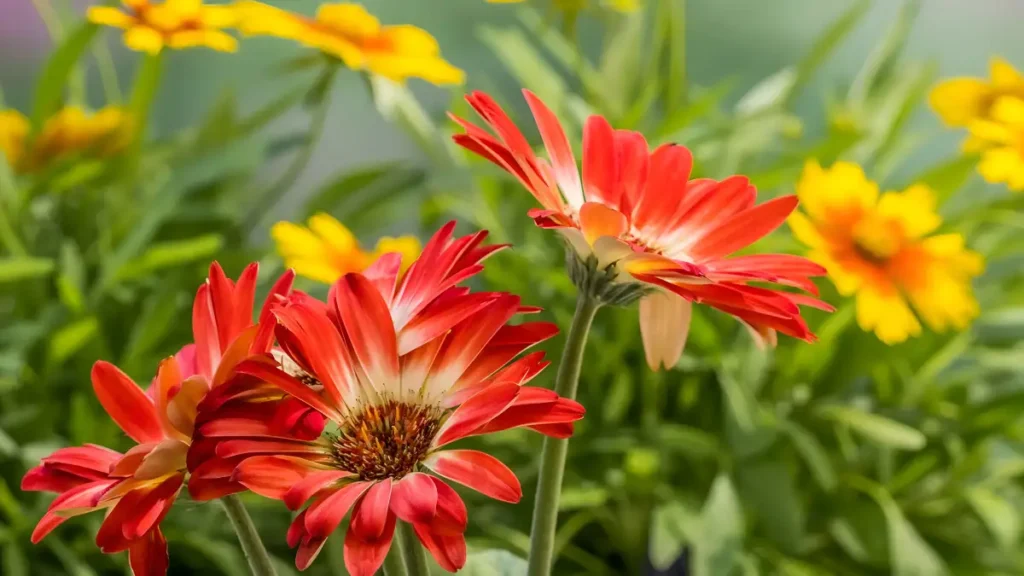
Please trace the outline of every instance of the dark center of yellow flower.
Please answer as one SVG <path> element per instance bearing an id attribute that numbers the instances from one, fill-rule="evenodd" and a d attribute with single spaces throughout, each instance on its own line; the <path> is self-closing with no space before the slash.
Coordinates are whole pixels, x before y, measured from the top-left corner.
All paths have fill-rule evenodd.
<path id="1" fill-rule="evenodd" d="M 438 407 L 387 400 L 380 404 L 368 406 L 351 417 L 341 428 L 333 443 L 334 456 L 337 467 L 355 474 L 362 480 L 381 480 L 387 478 L 399 478 L 411 472 L 427 455 L 430 445 L 441 425 L 442 410 Z"/>
<path id="2" fill-rule="evenodd" d="M 878 263 L 885 263 L 899 251 L 903 243 L 902 229 L 883 218 L 877 217 L 866 217 L 857 223 L 853 229 L 853 236 L 854 248 L 859 256 L 871 262 Z"/>

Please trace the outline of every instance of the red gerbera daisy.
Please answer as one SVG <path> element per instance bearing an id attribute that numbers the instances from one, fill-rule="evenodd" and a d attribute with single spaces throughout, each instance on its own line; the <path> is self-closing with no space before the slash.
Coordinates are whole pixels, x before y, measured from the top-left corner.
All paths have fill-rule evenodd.
<path id="1" fill-rule="evenodd" d="M 424 468 L 502 501 L 517 502 L 522 493 L 516 476 L 496 458 L 478 450 L 447 449 L 457 439 L 524 426 L 554 437 L 568 437 L 584 411 L 580 405 L 543 388 L 523 386 L 546 366 L 539 351 L 516 359 L 523 350 L 557 333 L 554 325 L 542 322 L 506 324 L 517 313 L 538 311 L 521 305 L 518 297 L 503 293 L 474 293 L 455 285 L 482 270 L 481 261 L 501 246 L 479 246 L 486 233 L 452 239 L 453 222 L 439 231 L 404 276 L 399 276 L 399 255 L 387 255 L 362 274 L 347 274 L 332 287 L 326 304 L 298 292 L 273 311 L 279 323 L 275 334 L 284 354 L 252 359 L 236 367 L 241 376 L 211 394 L 199 409 L 203 444 L 194 444 L 189 463 L 211 470 L 234 469 L 233 478 L 255 492 L 281 500 L 294 511 L 311 502 L 296 518 L 288 533 L 288 545 L 298 548 L 296 566 L 304 570 L 351 509 L 353 515 L 345 539 L 345 563 L 353 576 L 370 576 L 380 567 L 391 544 L 397 520 L 410 523 L 423 546 L 450 572 L 464 565 L 467 510 L 455 490 L 436 476 L 424 473 Z"/>
<path id="2" fill-rule="evenodd" d="M 756 190 L 744 176 L 734 176 L 721 181 L 706 179 L 689 180 L 693 157 L 685 147 L 669 143 L 650 152 L 642 133 L 614 129 L 601 116 L 591 116 L 586 123 L 583 136 L 582 180 L 568 139 L 554 114 L 532 92 L 524 91 L 551 162 L 537 157 L 525 137 L 491 97 L 478 91 L 466 98 L 497 136 L 453 115 L 466 132 L 454 136 L 455 142 L 516 176 L 543 206 L 528 213 L 539 227 L 559 230 L 583 262 L 603 272 L 611 287 L 629 282 L 652 289 L 640 302 L 641 331 L 650 367 L 674 366 L 682 351 L 688 331 L 692 302 L 703 303 L 733 315 L 750 327 L 760 341 L 774 343 L 776 331 L 808 341 L 815 339 L 800 314 L 799 306 L 806 305 L 831 310 L 830 306 L 814 297 L 749 285 L 754 281 L 775 283 L 817 293 L 810 277 L 824 274 L 824 268 L 801 257 L 778 254 L 753 255 L 725 258 L 734 252 L 748 246 L 781 225 L 798 204 L 795 196 L 784 196 L 755 206 Z"/>
<path id="3" fill-rule="evenodd" d="M 166 542 L 158 526 L 174 502 L 186 476 L 186 456 L 192 437 L 197 406 L 211 388 L 224 382 L 236 363 L 248 356 L 268 351 L 274 334 L 270 328 L 262 331 L 251 322 L 257 265 L 248 266 L 236 285 L 226 278 L 218 263 L 212 265 L 208 282 L 199 288 L 194 304 L 194 342 L 161 363 L 152 384 L 145 391 L 114 365 L 99 360 L 92 368 L 92 384 L 97 397 L 111 418 L 137 444 L 124 454 L 94 445 L 59 449 L 26 474 L 21 488 L 59 493 L 31 536 L 35 544 L 69 517 L 100 509 L 109 510 L 95 540 L 104 554 L 127 550 L 134 575 L 165 575 L 168 563 Z M 208 497 L 242 489 L 239 485 L 202 481 L 188 483 L 191 491 Z M 267 302 L 289 292 L 293 274 L 289 272 L 277 282 Z M 269 318 L 269 307 L 263 311 Z"/>

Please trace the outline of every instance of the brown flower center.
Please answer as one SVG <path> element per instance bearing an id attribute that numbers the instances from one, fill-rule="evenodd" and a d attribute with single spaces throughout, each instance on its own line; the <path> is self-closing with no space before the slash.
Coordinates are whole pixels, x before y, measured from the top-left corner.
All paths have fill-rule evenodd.
<path id="1" fill-rule="evenodd" d="M 442 410 L 437 407 L 387 400 L 380 404 L 366 407 L 351 417 L 340 429 L 333 443 L 334 458 L 338 467 L 358 475 L 361 480 L 381 480 L 387 478 L 399 478 L 411 472 L 427 455 L 430 445 L 441 425 Z"/>

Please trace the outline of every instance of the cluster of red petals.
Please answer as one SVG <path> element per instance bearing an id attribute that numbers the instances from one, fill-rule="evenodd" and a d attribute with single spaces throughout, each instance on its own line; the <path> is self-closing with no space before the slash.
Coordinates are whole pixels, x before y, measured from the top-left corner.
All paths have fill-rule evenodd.
<path id="1" fill-rule="evenodd" d="M 92 369 L 93 391 L 110 417 L 136 445 L 124 453 L 93 445 L 59 449 L 24 475 L 22 490 L 58 493 L 31 536 L 35 544 L 68 518 L 100 509 L 108 511 L 95 540 L 104 554 L 129 550 L 130 565 L 135 576 L 162 576 L 168 569 L 167 545 L 159 525 L 172 506 L 186 478 L 186 459 L 199 403 L 211 388 L 225 382 L 237 363 L 248 356 L 269 351 L 273 336 L 271 327 L 260 331 L 251 321 L 257 271 L 255 263 L 245 270 L 236 284 L 226 278 L 218 263 L 211 266 L 209 281 L 198 290 L 193 311 L 195 342 L 161 363 L 156 377 L 145 391 L 114 365 L 99 360 Z M 274 287 L 268 302 L 289 293 L 292 277 L 288 272 Z M 215 483 L 188 482 L 192 491 L 207 495 L 224 489 Z M 269 307 L 265 305 L 263 316 L 269 318 Z"/>
<path id="2" fill-rule="evenodd" d="M 799 305 L 831 310 L 830 305 L 806 295 L 754 286 L 750 282 L 773 283 L 818 294 L 810 277 L 824 275 L 824 269 L 804 258 L 779 254 L 725 257 L 757 241 L 781 225 L 798 204 L 795 196 L 784 196 L 756 205 L 756 190 L 744 176 L 733 176 L 720 181 L 690 178 L 693 156 L 683 145 L 667 144 L 650 151 L 644 136 L 636 131 L 614 130 L 602 116 L 590 116 L 583 132 L 582 179 L 567 136 L 553 112 L 531 92 L 524 91 L 550 160 L 538 157 L 523 134 L 495 101 L 482 91 L 469 94 L 466 99 L 495 135 L 452 115 L 466 133 L 454 135 L 454 141 L 512 174 L 532 193 L 542 207 L 529 213 L 539 227 L 558 229 L 582 256 L 595 255 L 602 264 L 618 263 L 633 279 L 681 296 L 687 302 L 704 303 L 739 318 L 765 339 L 773 342 L 775 330 L 810 342 L 814 337 L 801 315 Z M 689 311 L 666 302 L 664 310 L 647 314 L 647 320 L 676 316 L 688 325 Z"/>
<path id="3" fill-rule="evenodd" d="M 503 293 L 475 293 L 457 285 L 482 270 L 481 261 L 502 246 L 481 246 L 485 232 L 453 239 L 451 222 L 428 242 L 420 258 L 401 276 L 399 255 L 386 255 L 362 274 L 348 274 L 331 287 L 326 303 L 297 292 L 273 310 L 281 355 L 268 354 L 238 364 L 236 378 L 209 394 L 200 407 L 199 428 L 188 459 L 194 477 L 234 480 L 257 493 L 281 500 L 292 510 L 300 510 L 288 533 L 288 545 L 298 548 L 296 566 L 306 569 L 347 514 L 352 514 L 344 545 L 346 567 L 355 576 L 369 576 L 379 569 L 390 546 L 397 520 L 411 523 L 420 541 L 444 569 L 457 571 L 466 561 L 466 507 L 457 493 L 440 476 L 502 501 L 515 502 L 521 498 L 521 486 L 512 471 L 490 454 L 474 450 L 448 448 L 452 441 L 523 426 L 554 437 L 568 437 L 585 410 L 577 403 L 527 383 L 547 365 L 540 352 L 519 356 L 524 350 L 556 334 L 556 326 L 543 322 L 508 323 L 515 315 L 538 311 L 521 305 L 518 297 Z M 404 430 L 399 451 L 379 456 L 415 458 L 406 469 L 370 473 L 354 469 L 337 448 L 338 437 L 322 433 L 328 419 L 341 430 L 367 422 L 388 422 L 387 430 Z"/>

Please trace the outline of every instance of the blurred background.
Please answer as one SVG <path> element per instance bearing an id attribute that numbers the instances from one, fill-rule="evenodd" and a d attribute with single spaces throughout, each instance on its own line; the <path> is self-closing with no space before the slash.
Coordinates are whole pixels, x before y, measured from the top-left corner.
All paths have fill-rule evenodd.
<path id="1" fill-rule="evenodd" d="M 652 143 L 676 142 L 692 147 L 698 176 L 749 175 L 763 199 L 793 193 L 806 160 L 859 162 L 884 191 L 922 182 L 933 188 L 944 222 L 939 232 L 960 234 L 986 260 L 985 273 L 973 282 L 981 313 L 968 330 L 923 334 L 891 347 L 857 326 L 853 299 L 840 296 L 827 278 L 817 282 L 836 313 L 805 313 L 820 341 L 813 346 L 782 337 L 777 350 L 760 350 L 733 318 L 697 308 L 685 354 L 674 370 L 653 373 L 644 362 L 635 308 L 601 310 L 591 336 L 579 395 L 588 412 L 572 441 L 561 510 L 555 574 L 1007 576 L 1024 574 L 1021 538 L 1024 521 L 1024 260 L 1024 197 L 976 174 L 977 157 L 960 153 L 964 131 L 944 127 L 925 102 L 940 78 L 987 75 L 993 55 L 1024 67 L 1023 4 L 1017 1 L 650 0 L 633 14 L 618 13 L 593 0 L 572 27 L 552 3 L 489 4 L 481 0 L 370 1 L 364 6 L 385 24 L 414 24 L 435 35 L 447 60 L 466 71 L 466 86 L 440 87 L 412 79 L 403 87 L 342 67 L 300 64 L 313 50 L 275 37 L 243 38 L 235 55 L 202 49 L 163 51 L 161 70 L 142 54 L 124 49 L 119 31 L 101 27 L 88 48 L 70 50 L 89 4 L 78 0 L 0 0 L 0 108 L 51 114 L 78 92 L 91 110 L 106 106 L 111 81 L 99 73 L 108 57 L 124 100 L 145 124 L 145 138 L 116 158 L 74 158 L 47 171 L 12 173 L 0 162 L 0 207 L 8 218 L 0 267 L 0 569 L 5 576 L 127 574 L 125 555 L 102 556 L 93 544 L 101 513 L 75 518 L 33 547 L 28 538 L 52 497 L 18 490 L 23 473 L 56 448 L 90 442 L 124 450 L 129 444 L 96 401 L 87 378 L 96 359 L 111 360 L 142 384 L 152 378 L 157 363 L 190 340 L 190 302 L 214 258 L 235 278 L 247 262 L 261 262 L 261 293 L 285 265 L 271 238 L 270 226 L 325 211 L 349 227 L 366 247 L 388 234 L 414 234 L 424 240 L 445 221 L 458 218 L 461 233 L 482 228 L 515 247 L 489 260 L 478 287 L 517 293 L 564 329 L 571 318 L 575 290 L 565 273 L 563 246 L 524 215 L 534 202 L 515 180 L 449 145 L 454 128 L 443 112 L 473 117 L 461 95 L 476 88 L 495 95 L 535 144 L 540 143 L 518 90 L 530 87 L 556 110 L 576 148 L 585 115 L 600 112 L 618 127 L 641 130 Z M 468 575 L 523 575 L 540 440 L 537 434 L 515 431 L 466 442 L 484 445 L 517 472 L 526 494 L 520 506 L 505 505 L 461 489 L 470 510 Z M 245 563 L 220 509 L 181 498 L 165 523 L 173 574 L 246 575 Z M 278 502 L 246 498 L 282 576 L 295 573 L 284 535 L 291 516 Z M 333 537 L 308 574 L 343 576 L 341 538 Z M 785 226 L 756 245 L 758 251 L 801 254 L 806 251 Z M 271 0 L 276 7 L 312 16 L 320 3 L 309 0 Z M 322 297 L 327 286 L 304 278 L 297 287 Z M 555 362 L 563 342 L 559 336 L 543 346 Z M 535 382 L 551 386 L 553 367 Z"/>

